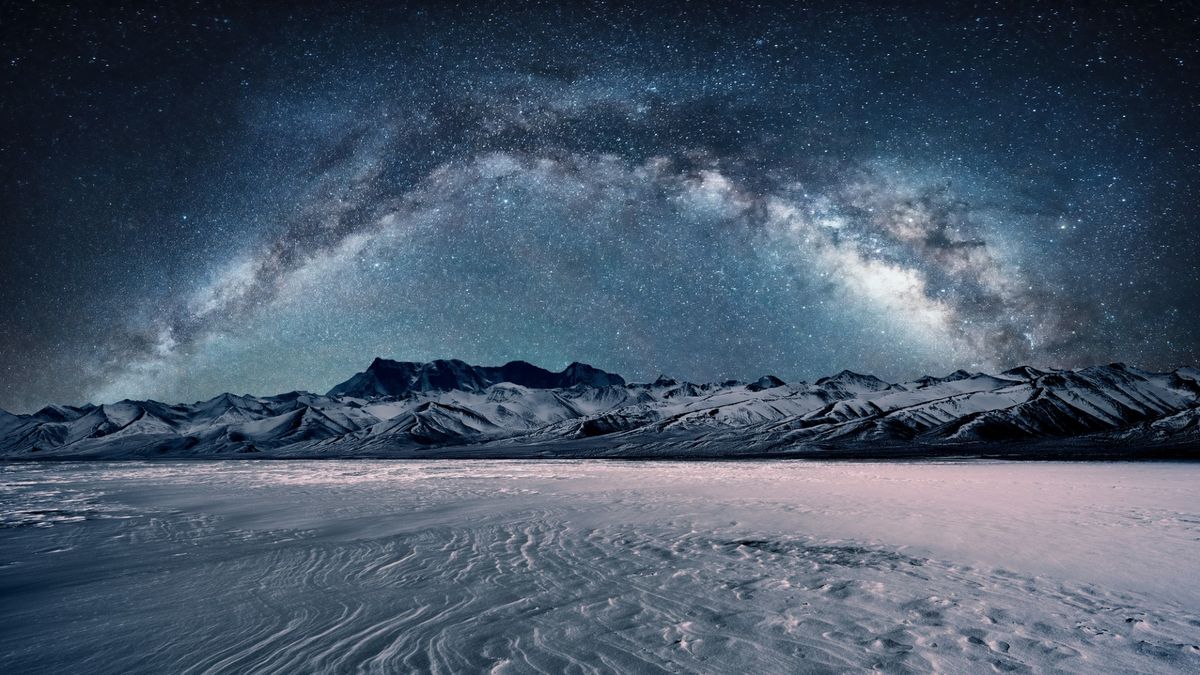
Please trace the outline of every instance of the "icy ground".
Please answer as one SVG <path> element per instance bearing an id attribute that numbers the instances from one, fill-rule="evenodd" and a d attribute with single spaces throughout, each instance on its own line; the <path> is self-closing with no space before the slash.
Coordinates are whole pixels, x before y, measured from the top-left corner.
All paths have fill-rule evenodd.
<path id="1" fill-rule="evenodd" d="M 293 461 L 275 462 L 0 464 L 0 672 L 132 673 L 137 672 L 843 672 L 874 668 L 887 672 L 1198 672 L 1200 658 L 1200 464 L 928 463 L 710 463 Z"/>

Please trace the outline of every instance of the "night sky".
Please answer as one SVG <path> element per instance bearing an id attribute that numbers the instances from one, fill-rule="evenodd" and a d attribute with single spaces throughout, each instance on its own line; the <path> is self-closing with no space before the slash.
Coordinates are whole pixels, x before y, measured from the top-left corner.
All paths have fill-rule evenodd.
<path id="1" fill-rule="evenodd" d="M 1017 9 L 989 3 L 890 9 L 867 3 L 799 5 L 631 4 L 388 4 L 4 2 L 0 18 L 0 408 L 23 412 L 45 404 L 141 398 L 192 401 L 226 391 L 270 394 L 299 388 L 323 391 L 382 356 L 406 361 L 453 357 L 487 366 L 521 358 L 555 370 L 576 359 L 643 381 L 663 372 L 694 381 L 777 375 L 791 382 L 849 369 L 890 379 L 1028 364 L 1065 367 L 1122 361 L 1160 370 L 1200 361 L 1200 9 L 1192 2 L 1135 3 L 1098 9 L 1059 3 Z"/>

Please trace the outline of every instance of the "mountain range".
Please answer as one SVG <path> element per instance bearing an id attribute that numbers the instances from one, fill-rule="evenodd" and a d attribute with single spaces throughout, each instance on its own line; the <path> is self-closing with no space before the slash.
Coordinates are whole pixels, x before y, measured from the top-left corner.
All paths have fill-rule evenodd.
<path id="1" fill-rule="evenodd" d="M 556 373 L 519 360 L 495 367 L 474 366 L 455 359 L 419 363 L 380 359 L 323 395 L 298 391 L 267 397 L 225 394 L 189 405 L 127 400 L 104 405 L 48 406 L 29 415 L 0 411 L 0 456 L 9 459 L 339 457 L 622 457 L 634 458 L 995 456 L 999 457 L 1102 458 L 1200 457 L 1200 369 L 1189 367 L 1161 374 L 1118 363 L 1073 370 L 1018 367 L 996 374 L 963 372 L 896 383 L 847 371 L 811 382 L 788 383 L 769 375 L 752 382 L 689 383 L 662 376 L 650 383 L 628 383 L 620 376 L 577 362 Z"/>

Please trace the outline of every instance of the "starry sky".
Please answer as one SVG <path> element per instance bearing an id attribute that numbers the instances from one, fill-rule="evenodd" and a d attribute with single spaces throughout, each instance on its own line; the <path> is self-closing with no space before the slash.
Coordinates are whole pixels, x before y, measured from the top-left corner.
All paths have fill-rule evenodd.
<path id="1" fill-rule="evenodd" d="M 0 6 L 0 408 L 26 412 L 44 404 L 143 398 L 188 402 L 227 391 L 269 394 L 298 388 L 324 391 L 381 356 L 404 360 L 452 358 L 488 365 L 521 358 L 555 370 L 576 359 L 643 381 L 663 372 L 694 382 L 775 374 L 792 382 L 850 369 L 891 379 L 1029 364 L 1066 367 L 1122 361 L 1160 370 L 1200 362 L 1200 39 L 1200 11 L 1194 3 L 1029 4 L 739 3 L 224 3 L 13 2 Z"/>

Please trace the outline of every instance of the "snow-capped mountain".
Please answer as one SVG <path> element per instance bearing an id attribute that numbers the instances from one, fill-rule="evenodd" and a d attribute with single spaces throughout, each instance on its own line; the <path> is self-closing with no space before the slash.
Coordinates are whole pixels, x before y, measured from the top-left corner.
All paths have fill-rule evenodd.
<path id="1" fill-rule="evenodd" d="M 577 362 L 556 373 L 519 360 L 497 367 L 472 366 L 456 359 L 417 363 L 377 359 L 366 369 L 322 395 L 300 391 L 265 397 L 224 395 L 189 405 L 127 400 L 105 405 L 49 406 L 29 415 L 0 412 L 0 455 L 10 458 L 276 456 L 334 457 L 349 456 L 597 456 L 876 455 L 948 454 L 1148 456 L 1161 451 L 1200 456 L 1200 370 L 1191 367 L 1158 374 L 1119 364 L 1072 370 L 1019 367 L 996 374 L 962 372 L 898 383 L 847 371 L 809 383 L 789 383 L 768 374 L 753 382 L 689 383 L 662 376 L 650 383 L 627 384 L 622 377 Z"/>

